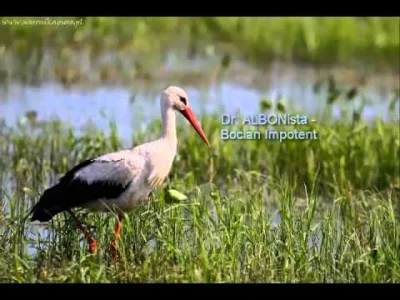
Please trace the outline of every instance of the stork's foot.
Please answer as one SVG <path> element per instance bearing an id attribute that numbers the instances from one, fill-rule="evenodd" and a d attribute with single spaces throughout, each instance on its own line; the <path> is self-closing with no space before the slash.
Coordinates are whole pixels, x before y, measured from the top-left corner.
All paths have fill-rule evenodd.
<path id="1" fill-rule="evenodd" d="M 122 215 L 118 215 L 118 219 L 116 224 L 115 227 L 115 237 L 112 241 L 111 243 L 111 247 L 112 253 L 114 260 L 118 260 L 119 256 L 118 253 L 118 249 L 117 242 L 120 237 L 123 216 Z"/>
<path id="2" fill-rule="evenodd" d="M 68 210 L 68 211 L 81 231 L 83 232 L 87 240 L 89 245 L 89 249 L 90 253 L 95 253 L 97 250 L 97 244 L 91 234 L 83 224 L 76 216 L 72 211 L 73 210 Z"/>
<path id="3" fill-rule="evenodd" d="M 91 254 L 92 252 L 92 254 L 96 252 L 98 247 L 96 241 L 92 239 L 93 240 L 89 240 L 89 250 Z"/>
<path id="4" fill-rule="evenodd" d="M 113 258 L 116 261 L 120 260 L 119 259 L 118 248 L 116 239 L 115 241 L 114 239 L 111 243 L 111 250 Z"/>

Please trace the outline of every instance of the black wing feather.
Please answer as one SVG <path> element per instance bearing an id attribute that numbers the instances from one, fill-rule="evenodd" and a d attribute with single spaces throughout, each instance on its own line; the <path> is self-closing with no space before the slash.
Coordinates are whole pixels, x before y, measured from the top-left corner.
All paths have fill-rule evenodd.
<path id="1" fill-rule="evenodd" d="M 132 181 L 132 179 L 127 169 L 117 167 L 122 162 L 114 161 L 100 161 L 93 158 L 82 162 L 69 171 L 60 179 L 58 183 L 45 191 L 39 201 L 32 210 L 33 215 L 31 221 L 37 220 L 42 221 L 48 221 L 57 214 L 70 208 L 77 207 L 101 198 L 108 199 L 117 198 L 128 188 Z"/>

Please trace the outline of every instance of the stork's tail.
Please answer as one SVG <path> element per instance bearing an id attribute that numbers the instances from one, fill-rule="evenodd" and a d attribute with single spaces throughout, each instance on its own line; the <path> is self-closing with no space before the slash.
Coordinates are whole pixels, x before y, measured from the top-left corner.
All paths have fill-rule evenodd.
<path id="1" fill-rule="evenodd" d="M 41 222 L 46 222 L 52 219 L 56 215 L 66 209 L 64 205 L 62 189 L 61 185 L 55 185 L 45 191 L 40 199 L 36 205 L 31 210 L 29 215 L 32 214 L 31 221 L 35 221 L 37 220 Z"/>

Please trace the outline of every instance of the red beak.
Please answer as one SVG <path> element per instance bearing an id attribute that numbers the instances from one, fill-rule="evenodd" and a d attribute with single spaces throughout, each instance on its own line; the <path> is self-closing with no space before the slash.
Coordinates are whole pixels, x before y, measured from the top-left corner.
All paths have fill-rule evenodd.
<path id="1" fill-rule="evenodd" d="M 197 119 L 193 111 L 190 107 L 186 107 L 185 109 L 180 111 L 185 118 L 187 119 L 197 132 L 203 140 L 208 146 L 209 147 L 211 147 L 209 142 L 205 134 L 202 129 L 200 124 Z"/>

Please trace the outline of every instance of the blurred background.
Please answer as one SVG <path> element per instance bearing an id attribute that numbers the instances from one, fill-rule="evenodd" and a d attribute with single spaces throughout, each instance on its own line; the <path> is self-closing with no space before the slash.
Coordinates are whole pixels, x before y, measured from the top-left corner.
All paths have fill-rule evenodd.
<path id="1" fill-rule="evenodd" d="M 399 93 L 399 18 L 367 17 L 328 18 L 318 17 L 260 17 L 256 18 L 228 17 L 180 17 L 148 18 L 144 17 L 126 18 L 105 17 L 83 18 L 11 18 L 1 17 L 0 22 L 0 119 L 10 127 L 32 117 L 41 121 L 60 120 L 71 126 L 78 132 L 92 126 L 108 131 L 110 120 L 117 122 L 122 139 L 130 139 L 135 128 L 141 128 L 154 118 L 159 118 L 158 98 L 161 90 L 169 85 L 177 85 L 187 89 L 196 113 L 203 114 L 214 112 L 256 113 L 261 105 L 273 105 L 281 102 L 292 109 L 303 112 L 321 119 L 326 103 L 332 104 L 331 117 L 353 116 L 354 110 L 365 119 L 379 117 L 390 118 L 387 112 L 391 104 L 396 112 Z"/>

